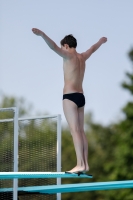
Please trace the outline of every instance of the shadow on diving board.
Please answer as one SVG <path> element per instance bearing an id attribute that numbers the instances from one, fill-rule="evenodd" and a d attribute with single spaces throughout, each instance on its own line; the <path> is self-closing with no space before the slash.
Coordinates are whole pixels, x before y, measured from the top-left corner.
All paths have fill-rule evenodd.
<path id="1" fill-rule="evenodd" d="M 25 193 L 32 194 L 30 193 L 48 194 L 62 193 L 75 192 L 81 192 L 90 191 L 103 190 L 107 190 L 120 189 L 133 188 L 133 180 L 129 180 L 131 181 L 119 181 L 103 182 L 91 183 L 73 184 L 54 185 L 46 186 L 42 186 L 24 187 L 19 187 L 18 189 L 18 193 Z M 4 189 L 0 189 L 0 192 L 11 192 L 14 190 L 11 188 L 2 188 Z"/>

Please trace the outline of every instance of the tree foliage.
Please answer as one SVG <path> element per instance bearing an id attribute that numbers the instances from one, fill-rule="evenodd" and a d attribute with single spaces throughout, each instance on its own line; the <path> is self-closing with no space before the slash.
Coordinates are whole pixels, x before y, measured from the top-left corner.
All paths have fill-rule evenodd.
<path id="1" fill-rule="evenodd" d="M 117 134 L 119 137 L 118 144 L 116 147 L 116 154 L 117 164 L 115 170 L 114 168 L 115 179 L 120 180 L 133 180 L 133 150 L 132 152 L 133 146 L 133 101 L 133 67 L 131 72 L 126 73 L 128 80 L 123 82 L 121 86 L 129 92 L 130 92 L 132 100 L 129 101 L 122 110 L 124 114 L 124 119 L 119 122 L 116 126 Z M 133 199 L 133 189 L 130 189 L 126 190 L 122 190 L 119 194 L 119 199 L 129 199 L 127 200 Z M 133 66 L 133 50 L 131 50 L 128 54 L 132 64 L 132 68 Z"/>

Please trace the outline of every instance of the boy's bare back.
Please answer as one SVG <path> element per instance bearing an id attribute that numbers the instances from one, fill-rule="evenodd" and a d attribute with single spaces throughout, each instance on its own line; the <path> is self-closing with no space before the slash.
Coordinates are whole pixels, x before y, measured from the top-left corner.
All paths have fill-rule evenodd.
<path id="1" fill-rule="evenodd" d="M 63 59 L 64 78 L 64 87 L 63 92 L 64 94 L 77 92 L 82 93 L 83 93 L 83 91 L 82 84 L 84 75 L 85 67 L 85 60 L 82 54 L 77 53 L 74 49 L 70 51 L 71 56 L 65 59 Z"/>

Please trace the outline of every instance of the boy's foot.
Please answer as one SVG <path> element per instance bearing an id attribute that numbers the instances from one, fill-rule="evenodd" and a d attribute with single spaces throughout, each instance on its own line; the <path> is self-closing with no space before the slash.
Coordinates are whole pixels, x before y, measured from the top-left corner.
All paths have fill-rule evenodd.
<path id="1" fill-rule="evenodd" d="M 85 173 L 89 171 L 89 166 L 85 167 L 82 166 L 80 167 L 77 166 L 75 167 L 71 170 L 70 171 L 66 171 L 66 173 L 75 173 L 80 174 L 78 173 L 82 174 Z"/>
<path id="2" fill-rule="evenodd" d="M 84 173 L 85 173 L 89 171 L 89 165 L 86 166 L 88 167 L 85 167 Z"/>
<path id="3" fill-rule="evenodd" d="M 84 166 L 80 166 L 80 167 L 77 166 L 75 167 L 71 170 L 66 172 L 69 173 L 83 173 L 85 171 L 85 167 Z"/>

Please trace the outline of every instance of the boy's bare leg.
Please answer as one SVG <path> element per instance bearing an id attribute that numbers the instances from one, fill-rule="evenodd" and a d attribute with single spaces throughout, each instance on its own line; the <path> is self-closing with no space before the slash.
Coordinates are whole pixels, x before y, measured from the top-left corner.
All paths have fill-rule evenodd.
<path id="1" fill-rule="evenodd" d="M 85 167 L 85 171 L 89 171 L 88 158 L 88 143 L 84 130 L 84 107 L 80 107 L 82 108 L 78 108 L 79 120 L 80 132 L 82 133 L 83 141 L 83 148 L 84 146 L 83 151 L 84 157 Z"/>
<path id="2" fill-rule="evenodd" d="M 83 135 L 80 131 L 79 120 L 79 115 L 77 105 L 73 102 L 67 99 L 64 99 L 63 101 L 63 105 L 64 113 L 70 129 L 72 136 L 75 149 L 76 153 L 77 160 L 77 164 L 78 165 L 68 172 L 72 172 L 85 171 L 86 169 L 84 158 L 84 140 L 85 140 Z"/>

